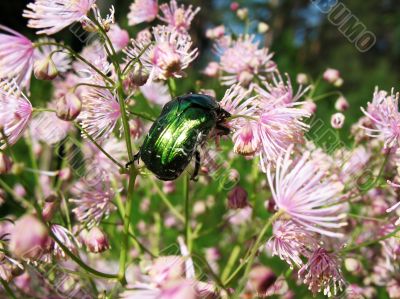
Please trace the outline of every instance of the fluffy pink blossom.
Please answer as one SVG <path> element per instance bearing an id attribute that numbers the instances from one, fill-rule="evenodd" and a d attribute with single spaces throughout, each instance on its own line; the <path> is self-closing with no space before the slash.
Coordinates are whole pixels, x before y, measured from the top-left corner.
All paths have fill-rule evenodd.
<path id="1" fill-rule="evenodd" d="M 15 144 L 22 135 L 26 128 L 31 118 L 33 110 L 31 103 L 19 89 L 15 82 L 16 81 L 0 81 L 0 126 L 3 130 L 3 134 L 7 137 L 0 136 L 0 149 L 4 149 L 8 144 L 11 145 Z"/>
<path id="2" fill-rule="evenodd" d="M 117 24 L 112 24 L 109 31 L 107 34 L 109 37 L 113 45 L 114 49 L 118 52 L 125 48 L 127 46 L 128 46 L 130 40 L 128 31 L 121 29 L 119 25 Z"/>
<path id="3" fill-rule="evenodd" d="M 307 263 L 299 270 L 298 274 L 301 279 L 303 279 L 304 283 L 308 285 L 310 290 L 314 295 L 322 291 L 324 295 L 331 297 L 332 295 L 337 296 L 338 292 L 342 290 L 345 283 L 344 279 L 342 275 L 340 267 L 336 257 L 332 254 L 328 253 L 325 249 L 321 248 L 315 250 L 310 258 Z"/>
<path id="4" fill-rule="evenodd" d="M 286 261 L 292 269 L 294 264 L 300 268 L 303 263 L 301 255 L 308 256 L 310 251 L 311 250 L 317 247 L 317 243 L 313 235 L 302 227 L 291 221 L 287 221 L 277 220 L 273 226 L 273 234 L 267 244 L 267 251 L 271 252 L 272 256 L 278 255 L 280 259 Z"/>
<path id="5" fill-rule="evenodd" d="M 276 69 L 276 64 L 271 60 L 273 55 L 269 51 L 267 48 L 259 48 L 259 42 L 255 42 L 255 36 L 251 35 L 242 35 L 236 40 L 232 40 L 227 42 L 223 39 L 218 42 L 217 51 L 220 57 L 220 68 L 225 73 L 222 77 L 222 83 L 229 86 L 235 83 L 239 83 L 243 85 L 247 85 L 251 83 L 255 77 L 264 80 L 267 74 L 273 73 Z"/>
<path id="6" fill-rule="evenodd" d="M 153 21 L 156 17 L 158 13 L 158 1 L 156 0 L 136 0 L 131 4 L 130 9 L 130 11 L 128 15 L 128 24 L 132 26 L 143 22 L 149 22 Z"/>
<path id="7" fill-rule="evenodd" d="M 163 106 L 172 99 L 168 89 L 168 86 L 161 81 L 148 81 L 146 84 L 140 87 L 140 91 L 142 92 L 146 99 L 153 103 Z"/>
<path id="8" fill-rule="evenodd" d="M 127 61 L 137 58 L 146 46 L 147 50 L 140 56 L 140 60 L 145 67 L 149 70 L 150 76 L 149 80 L 156 80 L 158 79 L 165 80 L 171 77 L 179 78 L 183 76 L 183 70 L 187 68 L 192 61 L 197 57 L 198 53 L 197 49 L 191 49 L 192 43 L 190 36 L 186 34 L 181 34 L 172 28 L 164 26 L 158 26 L 153 28 L 153 33 L 155 41 L 153 45 L 150 40 L 139 40 L 133 41 L 132 46 L 127 51 Z"/>
<path id="9" fill-rule="evenodd" d="M 29 88 L 31 76 L 33 68 L 35 48 L 33 43 L 29 39 L 15 31 L 4 26 L 0 25 L 0 30 L 5 33 L 0 33 L 0 80 L 4 76 L 15 79 L 21 88 Z"/>
<path id="10" fill-rule="evenodd" d="M 303 142 L 303 133 L 309 128 L 306 124 L 302 122 L 302 118 L 310 116 L 306 111 L 297 107 L 301 102 L 293 103 L 301 94 L 294 96 L 285 85 L 280 85 L 286 91 L 282 92 L 276 91 L 272 92 L 272 87 L 268 84 L 266 88 L 256 87 L 258 96 L 250 97 L 251 89 L 246 91 L 239 86 L 234 86 L 227 90 L 221 102 L 221 106 L 233 115 L 233 119 L 228 122 L 233 132 L 234 151 L 239 154 L 251 156 L 258 153 L 263 159 L 271 162 L 276 160 L 280 153 L 285 152 L 291 144 Z M 261 168 L 265 171 L 263 164 Z"/>
<path id="11" fill-rule="evenodd" d="M 33 3 L 29 3 L 23 13 L 24 17 L 29 19 L 28 23 L 28 27 L 37 29 L 41 29 L 36 34 L 45 34 L 50 35 L 56 33 L 75 22 L 82 21 L 86 16 L 92 7 L 96 0 L 55 0 L 57 1 L 49 0 L 37 0 Z"/>
<path id="12" fill-rule="evenodd" d="M 103 218 L 108 216 L 115 208 L 112 202 L 114 194 L 113 190 L 110 187 L 110 183 L 107 179 L 100 182 L 91 183 L 87 181 L 81 181 L 75 184 L 73 191 L 74 196 L 75 197 L 69 200 L 77 206 L 72 211 L 80 222 L 87 224 L 88 227 L 98 225 Z M 104 172 L 102 176 L 105 176 Z"/>
<path id="13" fill-rule="evenodd" d="M 178 6 L 176 0 L 171 0 L 169 5 L 165 3 L 159 6 L 162 14 L 159 18 L 173 28 L 182 33 L 187 32 L 190 28 L 191 23 L 196 14 L 201 10 L 198 6 L 194 11 L 192 5 L 190 5 L 186 9 L 184 5 Z"/>
<path id="14" fill-rule="evenodd" d="M 293 161 L 291 158 L 291 147 L 285 154 L 281 154 L 277 160 L 275 172 L 269 163 L 267 167 L 267 177 L 272 195 L 278 210 L 286 214 L 291 217 L 292 221 L 311 232 L 316 232 L 331 237 L 342 237 L 342 233 L 333 231 L 347 224 L 341 221 L 346 217 L 343 211 L 343 205 L 339 204 L 341 191 L 345 187 L 340 183 L 327 176 L 326 171 L 320 168 L 319 164 L 310 159 L 310 152 L 306 152 L 297 160 Z"/>
<path id="15" fill-rule="evenodd" d="M 385 148 L 390 148 L 399 146 L 400 140 L 400 114 L 398 110 L 398 105 L 399 93 L 395 94 L 393 88 L 390 95 L 385 91 L 376 88 L 373 97 L 372 102 L 368 103 L 368 109 L 361 108 L 362 112 L 373 122 L 374 128 L 362 127 L 368 136 L 380 138 L 384 141 Z"/>
<path id="16" fill-rule="evenodd" d="M 88 88 L 82 97 L 82 110 L 78 117 L 78 120 L 85 131 L 94 139 L 103 139 L 109 137 L 114 129 L 121 114 L 120 107 L 116 96 L 111 90 L 100 88 Z M 86 134 L 82 131 L 82 136 L 87 138 Z"/>

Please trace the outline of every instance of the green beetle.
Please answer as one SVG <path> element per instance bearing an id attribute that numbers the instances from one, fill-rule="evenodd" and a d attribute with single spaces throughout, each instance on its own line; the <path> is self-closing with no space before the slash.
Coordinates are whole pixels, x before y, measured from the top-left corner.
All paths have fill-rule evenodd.
<path id="1" fill-rule="evenodd" d="M 139 153 L 135 156 L 135 160 L 141 159 L 150 171 L 154 173 L 159 179 L 166 181 L 174 180 L 179 177 L 191 161 L 193 156 L 196 155 L 196 164 L 192 180 L 196 177 L 198 173 L 200 165 L 200 155 L 197 148 L 205 142 L 213 128 L 218 135 L 227 135 L 230 131 L 224 124 L 230 113 L 221 108 L 219 104 L 210 96 L 199 94 L 190 94 L 178 97 L 169 102 L 164 106 L 160 115 L 155 121 L 149 131 L 140 149 Z"/>

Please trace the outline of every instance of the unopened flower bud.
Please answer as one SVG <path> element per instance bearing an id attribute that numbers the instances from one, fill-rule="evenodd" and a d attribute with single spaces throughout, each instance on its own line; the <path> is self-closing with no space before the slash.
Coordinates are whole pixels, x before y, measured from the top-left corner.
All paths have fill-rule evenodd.
<path id="1" fill-rule="evenodd" d="M 236 11 L 238 10 L 240 6 L 238 2 L 232 2 L 230 5 L 230 9 L 235 12 Z"/>
<path id="2" fill-rule="evenodd" d="M 145 85 L 149 77 L 149 72 L 142 64 L 138 63 L 136 63 L 133 67 L 130 73 L 130 79 L 135 86 L 141 86 Z"/>
<path id="3" fill-rule="evenodd" d="M 274 274 L 272 270 L 264 266 L 256 266 L 250 271 L 249 275 L 248 288 L 252 291 L 258 294 L 258 296 L 265 296 L 269 288 L 276 282 L 277 278 L 275 274 Z"/>
<path id="4" fill-rule="evenodd" d="M 337 99 L 337 100 L 335 104 L 335 109 L 342 112 L 347 110 L 349 108 L 349 104 L 345 97 L 341 96 Z"/>
<path id="5" fill-rule="evenodd" d="M 52 80 L 57 77 L 58 73 L 57 67 L 56 66 L 50 56 L 48 56 L 36 61 L 34 64 L 34 73 L 35 77 L 39 80 Z"/>
<path id="6" fill-rule="evenodd" d="M 311 100 L 307 100 L 303 103 L 302 108 L 302 109 L 306 110 L 308 113 L 313 114 L 317 111 L 317 106 L 315 102 Z"/>
<path id="7" fill-rule="evenodd" d="M 307 85 L 309 83 L 309 79 L 307 75 L 308 74 L 303 73 L 299 73 L 298 75 L 297 73 L 297 77 L 296 80 L 298 84 L 303 85 Z"/>
<path id="8" fill-rule="evenodd" d="M 82 108 L 82 104 L 80 99 L 73 93 L 72 92 L 68 92 L 62 97 L 57 101 L 57 105 L 56 110 L 57 117 L 65 121 L 71 121 L 75 119 L 80 113 Z"/>
<path id="9" fill-rule="evenodd" d="M 262 22 L 261 21 L 258 25 L 257 29 L 260 34 L 262 34 L 266 33 L 269 29 L 269 25 L 266 23 Z"/>
<path id="10" fill-rule="evenodd" d="M 72 172 L 70 168 L 64 168 L 60 170 L 58 175 L 60 180 L 63 181 L 67 181 L 71 179 L 72 177 Z"/>
<path id="11" fill-rule="evenodd" d="M 0 174 L 6 174 L 10 172 L 12 168 L 13 164 L 11 160 L 5 153 L 1 152 L 0 153 Z"/>
<path id="12" fill-rule="evenodd" d="M 354 258 L 346 258 L 344 262 L 345 267 L 347 271 L 354 273 L 354 274 L 359 273 L 362 271 L 362 265 L 359 260 L 358 260 Z"/>
<path id="13" fill-rule="evenodd" d="M 95 253 L 100 253 L 105 251 L 109 249 L 110 247 L 107 236 L 106 235 L 101 229 L 97 227 L 93 227 L 85 236 L 84 238 L 84 242 L 90 252 Z"/>
<path id="14" fill-rule="evenodd" d="M 329 83 L 334 84 L 336 85 L 336 81 L 337 82 L 341 80 L 343 84 L 343 81 L 340 76 L 340 72 L 338 70 L 330 68 L 328 68 L 323 74 L 323 79 Z"/>
<path id="15" fill-rule="evenodd" d="M 248 15 L 248 9 L 246 8 L 241 8 L 237 10 L 237 15 L 239 19 L 243 20 L 247 19 Z"/>
<path id="16" fill-rule="evenodd" d="M 334 82 L 334 86 L 337 87 L 341 87 L 343 85 L 344 81 L 342 78 L 340 78 Z"/>
<path id="17" fill-rule="evenodd" d="M 331 126 L 336 129 L 341 129 L 343 127 L 345 119 L 345 116 L 341 113 L 336 113 L 332 115 L 331 120 Z"/>
<path id="18" fill-rule="evenodd" d="M 45 221 L 49 221 L 51 220 L 58 209 L 59 207 L 59 201 L 56 195 L 52 194 L 47 197 L 46 196 L 45 202 L 43 207 L 42 216 Z"/>
<path id="19" fill-rule="evenodd" d="M 27 193 L 25 188 L 20 184 L 19 183 L 15 185 L 13 190 L 17 196 L 22 197 L 26 196 Z"/>
<path id="20" fill-rule="evenodd" d="M 244 208 L 249 205 L 248 200 L 248 195 L 245 189 L 239 186 L 236 186 L 235 188 L 228 193 L 228 208 L 233 209 L 240 209 Z"/>
<path id="21" fill-rule="evenodd" d="M 220 69 L 219 64 L 216 62 L 210 62 L 203 71 L 203 74 L 209 77 L 218 77 Z"/>
<path id="22" fill-rule="evenodd" d="M 43 254 L 47 253 L 51 247 L 52 241 L 44 224 L 39 221 L 35 216 L 31 215 L 25 215 L 16 222 L 11 234 L 9 246 L 10 246 L 10 250 L 16 258 L 31 260 L 35 261 L 41 258 Z"/>

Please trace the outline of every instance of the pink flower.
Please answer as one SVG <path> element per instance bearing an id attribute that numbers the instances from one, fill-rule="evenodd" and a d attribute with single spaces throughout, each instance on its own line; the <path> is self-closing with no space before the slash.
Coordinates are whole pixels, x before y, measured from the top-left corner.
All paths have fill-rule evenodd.
<path id="1" fill-rule="evenodd" d="M 307 284 L 314 295 L 323 290 L 323 294 L 329 297 L 333 295 L 336 296 L 339 289 L 341 292 L 345 282 L 340 269 L 337 259 L 334 255 L 330 254 L 323 248 L 318 248 L 320 249 L 315 250 L 307 263 L 299 270 L 298 274 L 301 279 L 303 279 L 304 283 Z"/>
<path id="2" fill-rule="evenodd" d="M 207 66 L 203 71 L 203 75 L 204 74 L 209 77 L 218 77 L 219 73 L 219 64 L 216 62 L 210 62 Z"/>
<path id="3" fill-rule="evenodd" d="M 68 71 L 71 67 L 71 56 L 67 53 L 59 50 L 63 49 L 54 45 L 43 45 L 35 49 L 35 61 L 39 61 L 45 59 L 50 59 L 51 54 L 51 59 L 54 64 L 56 68 L 58 73 L 64 73 Z M 55 40 L 46 38 L 38 39 L 38 43 L 47 43 L 56 42 Z"/>
<path id="4" fill-rule="evenodd" d="M 231 85 L 235 83 L 239 83 L 243 85 L 247 85 L 251 83 L 256 76 L 261 80 L 265 80 L 267 74 L 271 73 L 276 70 L 276 64 L 271 59 L 274 54 L 270 54 L 268 48 L 259 48 L 259 42 L 255 42 L 255 36 L 251 35 L 242 35 L 236 40 L 227 42 L 224 40 L 218 42 L 217 51 L 220 57 L 220 68 L 226 73 L 222 78 L 222 83 L 225 85 Z"/>
<path id="5" fill-rule="evenodd" d="M 75 22 L 82 21 L 86 16 L 95 2 L 97 0 L 60 0 L 56 1 L 50 0 L 37 0 L 33 3 L 29 3 L 23 13 L 23 17 L 28 18 L 28 27 L 37 29 L 41 29 L 36 34 L 45 34 L 50 35 L 58 32 Z"/>
<path id="6" fill-rule="evenodd" d="M 345 116 L 341 113 L 340 112 L 333 114 L 331 117 L 331 126 L 335 129 L 341 129 L 343 127 L 345 120 Z"/>
<path id="7" fill-rule="evenodd" d="M 0 80 L 4 76 L 10 78 L 14 78 L 19 86 L 24 89 L 29 87 L 33 68 L 35 47 L 32 42 L 24 36 L 15 31 L 4 26 L 0 25 L 0 29 L 6 33 L 0 33 Z"/>
<path id="8" fill-rule="evenodd" d="M 184 75 L 183 70 L 187 68 L 192 61 L 196 58 L 198 54 L 197 49 L 191 50 L 192 44 L 190 36 L 186 34 L 182 34 L 171 28 L 164 26 L 158 26 L 153 28 L 153 34 L 156 42 L 152 45 L 150 40 L 139 40 L 133 41 L 133 45 L 127 51 L 127 55 L 128 61 L 137 58 L 142 51 L 144 47 L 149 46 L 140 58 L 140 60 L 145 67 L 149 70 L 150 74 L 149 80 L 156 80 L 158 79 L 165 80 L 171 77 L 180 78 Z"/>
<path id="9" fill-rule="evenodd" d="M 146 99 L 147 99 L 151 102 L 158 105 L 163 106 L 168 102 L 171 100 L 171 96 L 169 92 L 168 87 L 167 85 L 160 81 L 148 81 L 146 84 L 140 87 L 140 90 Z"/>
<path id="10" fill-rule="evenodd" d="M 182 33 L 187 32 L 190 28 L 191 23 L 196 14 L 201 10 L 198 6 L 194 11 L 191 4 L 186 10 L 185 5 L 178 6 L 176 0 L 171 0 L 169 5 L 165 4 L 160 5 L 160 9 L 162 12 L 163 16 L 160 16 L 159 18 L 173 28 Z"/>
<path id="11" fill-rule="evenodd" d="M 368 136 L 380 138 L 380 139 L 384 140 L 384 148 L 390 148 L 399 146 L 400 140 L 400 115 L 398 109 L 399 92 L 395 94 L 393 88 L 390 95 L 385 91 L 376 88 L 374 93 L 372 102 L 368 104 L 367 112 L 364 108 L 360 108 L 363 112 L 372 122 L 374 126 L 373 128 L 364 127 L 362 126 Z"/>
<path id="12" fill-rule="evenodd" d="M 285 221 L 279 220 L 274 223 L 273 230 L 273 235 L 267 243 L 267 250 L 272 253 L 272 256 L 278 255 L 280 259 L 286 261 L 292 269 L 294 264 L 300 268 L 303 263 L 301 256 L 303 255 L 308 256 L 310 249 L 316 249 L 317 243 L 312 234 L 292 221 Z"/>
<path id="13" fill-rule="evenodd" d="M 3 129 L 6 139 L 2 136 L 0 136 L 0 149 L 4 149 L 7 144 L 11 145 L 15 144 L 22 135 L 26 128 L 31 118 L 33 109 L 31 103 L 26 97 L 18 88 L 15 81 L 0 81 L 0 125 Z"/>
<path id="14" fill-rule="evenodd" d="M 113 45 L 114 49 L 118 52 L 128 46 L 130 40 L 129 36 L 128 31 L 121 29 L 118 24 L 112 24 L 109 31 L 107 34 L 109 37 Z"/>
<path id="15" fill-rule="evenodd" d="M 105 251 L 109 249 L 110 247 L 107 236 L 101 229 L 97 227 L 93 227 L 91 230 L 84 235 L 84 242 L 89 251 L 89 252 L 96 253 L 100 253 Z"/>
<path id="16" fill-rule="evenodd" d="M 52 241 L 44 224 L 38 220 L 35 216 L 31 215 L 25 215 L 20 218 L 16 223 L 12 231 L 10 241 L 10 250 L 13 254 L 15 256 L 19 258 L 28 260 L 37 261 L 45 254 L 49 251 L 51 247 Z"/>
<path id="17" fill-rule="evenodd" d="M 65 228 L 62 226 L 57 224 L 53 224 L 51 227 L 52 232 L 58 240 L 72 252 L 76 255 L 78 253 L 78 249 L 81 245 L 71 232 L 70 232 Z M 65 260 L 69 258 L 68 257 L 63 250 L 58 244 L 57 242 L 53 241 L 53 245 L 52 252 L 55 257 L 61 260 Z"/>
<path id="18" fill-rule="evenodd" d="M 78 118 L 78 120 L 85 131 L 94 139 L 104 139 L 110 136 L 115 127 L 116 124 L 121 115 L 120 108 L 117 97 L 113 92 L 107 89 L 92 87 L 94 88 L 88 88 L 82 97 L 82 110 Z M 83 137 L 87 138 L 86 134 L 82 132 Z"/>
<path id="19" fill-rule="evenodd" d="M 331 237 L 342 237 L 341 233 L 331 231 L 347 224 L 340 221 L 346 216 L 342 213 L 343 205 L 339 204 L 340 198 L 340 194 L 344 186 L 326 175 L 326 171 L 320 168 L 319 164 L 310 159 L 310 152 L 306 152 L 296 161 L 291 161 L 291 155 L 292 147 L 286 153 L 280 155 L 276 163 L 275 176 L 274 178 L 271 163 L 267 167 L 267 177 L 272 195 L 278 210 L 279 210 L 291 217 L 292 221 L 311 232 L 316 232 Z"/>
<path id="20" fill-rule="evenodd" d="M 63 140 L 67 135 L 73 128 L 72 122 L 63 121 L 57 117 L 56 113 L 52 112 L 42 112 L 33 118 L 30 125 L 30 130 L 32 138 L 37 141 L 41 141 L 51 145 L 55 144 Z"/>
<path id="21" fill-rule="evenodd" d="M 87 224 L 89 228 L 95 225 L 98 225 L 103 218 L 108 216 L 115 208 L 112 201 L 114 193 L 110 187 L 110 182 L 106 180 L 102 182 L 97 182 L 93 184 L 89 184 L 89 182 L 83 181 L 78 182 L 74 187 L 73 192 L 76 197 L 69 200 L 77 206 L 72 211 L 80 222 Z M 104 172 L 102 175 L 105 176 Z"/>
<path id="22" fill-rule="evenodd" d="M 309 89 L 309 87 L 303 89 L 301 85 L 296 94 L 294 93 L 290 78 L 288 74 L 285 74 L 286 78 L 286 83 L 283 79 L 281 75 L 277 72 L 272 78 L 271 82 L 263 82 L 263 86 L 254 85 L 256 91 L 263 97 L 263 101 L 277 105 L 284 105 L 291 104 L 299 100 Z"/>
<path id="23" fill-rule="evenodd" d="M 119 167 L 115 164 L 98 149 L 91 141 L 85 142 L 82 150 L 84 154 L 86 163 L 88 167 L 92 167 L 96 164 L 97 171 L 101 171 L 110 175 L 119 175 Z M 127 153 L 126 146 L 125 142 L 116 138 L 112 136 L 100 143 L 101 147 L 109 154 L 118 161 L 126 161 L 127 157 Z"/>
<path id="24" fill-rule="evenodd" d="M 130 11 L 128 15 L 128 23 L 130 26 L 138 24 L 144 22 L 149 22 L 153 21 L 156 17 L 158 13 L 158 1 L 156 0 L 136 0 L 131 4 L 130 9 Z"/>
<path id="25" fill-rule="evenodd" d="M 340 74 L 340 72 L 338 70 L 330 68 L 328 68 L 323 74 L 323 79 L 328 82 L 332 84 L 336 84 L 334 83 L 341 79 Z"/>

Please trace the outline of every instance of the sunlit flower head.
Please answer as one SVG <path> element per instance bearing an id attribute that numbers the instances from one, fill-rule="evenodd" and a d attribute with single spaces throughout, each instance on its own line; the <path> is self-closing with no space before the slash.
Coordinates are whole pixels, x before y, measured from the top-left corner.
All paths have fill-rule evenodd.
<path id="1" fill-rule="evenodd" d="M 110 183 L 106 178 L 105 180 L 91 184 L 85 181 L 80 181 L 76 183 L 73 189 L 74 198 L 69 200 L 77 206 L 72 211 L 76 216 L 79 222 L 85 223 L 89 227 L 96 225 L 98 225 L 103 218 L 108 216 L 115 208 L 112 202 L 114 194 L 113 190 L 110 187 Z M 104 172 L 102 176 L 107 176 Z"/>
<path id="2" fill-rule="evenodd" d="M 130 11 L 128 15 L 128 23 L 130 26 L 138 24 L 144 22 L 149 22 L 153 21 L 156 17 L 158 13 L 158 1 L 156 0 L 136 0 L 131 4 L 130 9 Z"/>
<path id="3" fill-rule="evenodd" d="M 285 73 L 286 78 L 286 82 L 279 73 L 275 73 L 272 78 L 271 82 L 264 82 L 263 87 L 255 85 L 255 89 L 259 92 L 261 96 L 263 101 L 268 102 L 268 104 L 272 103 L 278 105 L 285 105 L 293 103 L 299 100 L 309 89 L 310 87 L 303 89 L 301 85 L 295 95 L 291 82 L 290 77 Z"/>
<path id="4" fill-rule="evenodd" d="M 309 289 L 314 295 L 321 292 L 329 297 L 337 295 L 340 290 L 341 292 L 345 283 L 337 258 L 334 255 L 329 253 L 323 248 L 319 248 L 313 252 L 307 263 L 299 270 L 298 274 L 305 284 L 307 284 Z"/>
<path id="5" fill-rule="evenodd" d="M 291 147 L 287 152 L 280 155 L 276 162 L 276 168 L 274 172 L 270 164 L 267 167 L 267 176 L 272 195 L 278 210 L 290 216 L 293 222 L 303 227 L 310 232 L 316 232 L 331 237 L 341 237 L 343 234 L 333 231 L 347 224 L 342 220 L 346 217 L 343 211 L 344 206 L 339 204 L 341 192 L 344 186 L 326 175 L 326 171 L 320 169 L 319 165 L 310 159 L 310 152 L 305 152 L 300 158 L 295 161 L 291 160 Z"/>
<path id="6" fill-rule="evenodd" d="M 376 88 L 374 93 L 372 102 L 368 103 L 368 109 L 361 108 L 362 112 L 372 121 L 374 128 L 363 127 L 365 130 L 368 136 L 377 137 L 383 140 L 385 148 L 390 148 L 399 146 L 400 140 L 400 114 L 398 110 L 398 105 L 399 93 L 394 93 L 394 90 L 389 94 L 385 91 Z"/>
<path id="7" fill-rule="evenodd" d="M 286 151 L 290 145 L 295 144 L 304 143 L 304 133 L 309 129 L 308 125 L 304 123 L 303 119 L 308 117 L 311 115 L 305 110 L 298 107 L 302 104 L 301 102 L 291 103 L 277 103 L 267 96 L 271 94 L 259 87 L 255 87 L 259 95 L 259 120 L 260 128 L 259 132 L 262 145 L 261 156 L 264 161 L 271 162 L 275 161 L 280 154 Z"/>
<path id="8" fill-rule="evenodd" d="M 191 23 L 196 14 L 200 11 L 200 8 L 193 9 L 192 5 L 190 5 L 186 9 L 184 5 L 178 6 L 176 0 L 171 0 L 169 4 L 163 3 L 165 4 L 160 5 L 160 9 L 163 14 L 159 18 L 173 28 L 182 33 L 187 32 L 190 28 Z"/>
<path id="9" fill-rule="evenodd" d="M 22 135 L 26 128 L 31 118 L 33 110 L 31 103 L 19 89 L 15 81 L 0 81 L 0 126 L 2 129 L 2 133 L 0 137 L 0 149 L 4 149 L 7 145 L 14 145 Z"/>
<path id="10" fill-rule="evenodd" d="M 80 54 L 84 58 L 105 74 L 108 74 L 110 71 L 110 64 L 107 59 L 107 55 L 105 49 L 101 43 L 96 41 L 84 47 Z M 80 60 L 76 60 L 73 64 L 73 69 L 78 75 L 80 79 L 78 83 L 82 82 L 82 80 L 94 81 L 99 75 L 91 68 L 86 64 Z M 101 81 L 96 83 L 104 84 Z M 90 83 L 95 83 L 93 82 L 87 82 Z"/>
<path id="11" fill-rule="evenodd" d="M 220 57 L 220 66 L 224 74 L 221 79 L 224 85 L 231 85 L 235 83 L 239 83 L 245 86 L 249 84 L 257 77 L 262 80 L 265 80 L 267 74 L 273 73 L 276 69 L 276 64 L 271 60 L 273 55 L 269 51 L 267 48 L 259 48 L 259 42 L 255 42 L 255 36 L 251 35 L 242 35 L 236 40 L 234 40 L 227 43 L 223 40 L 219 41 L 217 47 L 217 51 Z"/>
<path id="12" fill-rule="evenodd" d="M 24 17 L 29 19 L 28 23 L 28 27 L 38 29 L 37 34 L 45 34 L 50 35 L 58 32 L 75 22 L 78 22 L 84 19 L 92 7 L 96 0 L 59 0 L 55 1 L 49 0 L 37 0 L 33 3 L 29 3 L 23 13 Z"/>
<path id="13" fill-rule="evenodd" d="M 116 95 L 111 90 L 100 88 L 88 88 L 82 97 L 82 110 L 78 117 L 78 120 L 83 128 L 92 138 L 96 139 L 107 138 L 113 131 L 117 122 L 121 115 L 120 108 Z M 87 138 L 86 132 L 82 132 L 82 136 Z"/>
<path id="14" fill-rule="evenodd" d="M 229 125 L 233 132 L 234 152 L 247 156 L 253 155 L 260 149 L 261 143 L 257 113 L 257 108 L 256 97 L 249 97 L 251 90 L 247 91 L 238 85 L 236 85 L 227 90 L 223 98 L 220 103 L 221 107 L 233 115 L 238 115 L 242 116 L 231 120 L 228 125 Z"/>
<path id="15" fill-rule="evenodd" d="M 29 88 L 33 68 L 35 49 L 34 44 L 29 39 L 15 31 L 4 26 L 0 25 L 0 79 L 7 78 L 14 78 L 19 86 L 24 89 Z"/>
<path id="16" fill-rule="evenodd" d="M 192 44 L 190 36 L 186 34 L 181 34 L 172 28 L 164 26 L 158 26 L 153 28 L 153 33 L 155 41 L 152 45 L 150 40 L 137 40 L 132 42 L 132 46 L 127 51 L 127 60 L 129 61 L 138 57 L 145 47 L 148 47 L 140 58 L 143 65 L 149 70 L 150 74 L 149 80 L 156 80 L 158 79 L 165 80 L 171 77 L 179 78 L 183 76 L 183 70 L 187 68 L 192 61 L 196 58 L 198 54 L 197 49 L 191 50 Z"/>
<path id="17" fill-rule="evenodd" d="M 286 261 L 292 269 L 295 264 L 299 268 L 303 263 L 301 256 L 308 256 L 311 248 L 312 251 L 318 245 L 313 235 L 302 227 L 291 221 L 277 220 L 273 226 L 273 234 L 267 244 L 267 251 L 271 253 L 273 256 L 278 255 L 280 259 Z"/>

